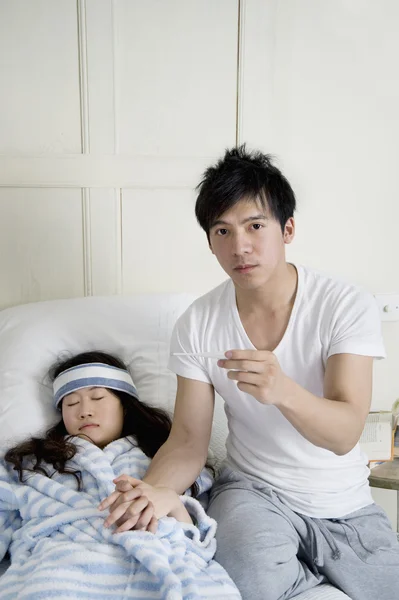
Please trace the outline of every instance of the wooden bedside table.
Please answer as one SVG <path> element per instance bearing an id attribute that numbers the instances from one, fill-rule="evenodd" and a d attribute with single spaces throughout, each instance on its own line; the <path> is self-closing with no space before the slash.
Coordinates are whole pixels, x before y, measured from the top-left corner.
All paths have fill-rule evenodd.
<path id="1" fill-rule="evenodd" d="M 392 461 L 386 462 L 373 468 L 370 473 L 369 482 L 371 487 L 393 490 L 397 491 L 397 532 L 399 532 L 399 459 L 397 458 Z"/>

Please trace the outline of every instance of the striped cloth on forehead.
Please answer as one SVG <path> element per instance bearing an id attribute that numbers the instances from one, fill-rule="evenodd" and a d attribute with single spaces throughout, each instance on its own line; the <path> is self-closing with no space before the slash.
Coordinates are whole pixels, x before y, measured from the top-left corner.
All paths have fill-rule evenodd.
<path id="1" fill-rule="evenodd" d="M 139 397 L 131 376 L 126 370 L 102 363 L 89 363 L 72 367 L 61 373 L 56 377 L 53 383 L 54 401 L 54 406 L 58 408 L 61 401 L 65 396 L 83 388 L 102 387 L 124 392 L 139 400 Z"/>

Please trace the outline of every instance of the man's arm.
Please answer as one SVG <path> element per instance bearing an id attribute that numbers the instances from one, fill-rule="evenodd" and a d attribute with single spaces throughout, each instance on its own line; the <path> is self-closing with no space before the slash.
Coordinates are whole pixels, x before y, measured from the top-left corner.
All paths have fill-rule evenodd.
<path id="1" fill-rule="evenodd" d="M 275 405 L 297 430 L 310 442 L 340 455 L 346 454 L 357 444 L 362 432 L 371 402 L 373 357 L 350 354 L 337 354 L 330 357 L 327 361 L 324 383 L 324 397 L 318 397 L 306 390 L 283 373 L 276 357 L 272 352 L 244 350 L 234 350 L 228 353 L 229 360 L 218 361 L 220 366 L 227 369 L 239 369 L 227 373 L 230 379 L 237 380 L 239 389 L 252 395 L 255 399 L 264 404 Z"/>
<path id="2" fill-rule="evenodd" d="M 214 407 L 214 390 L 211 384 L 178 376 L 178 385 L 174 416 L 171 432 L 168 439 L 153 458 L 142 483 L 124 474 L 114 480 L 116 484 L 116 490 L 99 504 L 99 510 L 109 509 L 110 513 L 105 522 L 107 527 L 116 523 L 119 532 L 129 529 L 147 529 L 154 532 L 157 524 L 152 520 L 152 514 L 157 519 L 169 515 L 186 522 L 192 521 L 182 503 L 176 512 L 175 494 L 181 494 L 192 485 L 206 462 L 212 426 Z"/>
<path id="3" fill-rule="evenodd" d="M 297 384 L 292 379 L 286 378 L 284 386 L 284 394 L 278 407 L 282 413 L 303 436 L 315 445 L 325 448 L 339 455 L 345 454 L 351 450 L 359 440 L 364 427 L 371 403 L 373 358 L 349 354 L 338 354 L 330 357 L 327 362 L 324 383 L 324 398 L 318 398 Z"/>
<path id="4" fill-rule="evenodd" d="M 153 458 L 150 466 L 144 478 L 145 482 L 155 486 L 161 486 L 171 488 L 180 494 L 192 485 L 206 462 L 212 426 L 214 407 L 214 390 L 211 384 L 178 376 L 178 384 L 175 408 L 171 432 L 168 439 Z"/>

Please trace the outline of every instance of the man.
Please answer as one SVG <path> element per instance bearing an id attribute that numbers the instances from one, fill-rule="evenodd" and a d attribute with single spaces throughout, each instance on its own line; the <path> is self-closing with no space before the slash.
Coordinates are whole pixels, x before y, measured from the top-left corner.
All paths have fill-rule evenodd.
<path id="1" fill-rule="evenodd" d="M 192 484 L 206 461 L 214 407 L 214 389 L 224 398 L 229 430 L 226 462 L 211 494 L 209 513 L 218 523 L 216 559 L 225 567 L 238 586 L 244 600 L 285 600 L 328 580 L 356 600 L 390 600 L 399 595 L 399 545 L 384 512 L 373 503 L 368 483 L 368 467 L 357 444 L 371 403 L 373 359 L 384 357 L 378 311 L 371 295 L 355 287 L 309 269 L 286 262 L 285 245 L 292 242 L 295 232 L 295 196 L 288 181 L 265 154 L 249 153 L 244 146 L 227 151 L 223 159 L 204 173 L 196 205 L 196 217 L 205 231 L 211 250 L 230 279 L 193 303 L 176 324 L 171 345 L 171 353 L 226 352 L 223 360 L 190 356 L 171 356 L 169 367 L 179 376 L 174 420 L 170 437 L 155 457 L 144 481 L 155 488 L 151 498 L 157 517 L 167 514 L 160 487 L 173 487 L 180 494 Z M 133 498 L 123 494 L 115 505 Z"/>

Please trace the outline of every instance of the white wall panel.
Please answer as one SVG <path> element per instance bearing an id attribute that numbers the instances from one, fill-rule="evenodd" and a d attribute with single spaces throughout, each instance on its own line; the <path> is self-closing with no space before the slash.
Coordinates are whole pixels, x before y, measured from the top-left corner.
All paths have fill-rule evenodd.
<path id="1" fill-rule="evenodd" d="M 46 153 L 77 153 L 81 151 L 79 83 L 79 66 L 77 32 L 77 4 L 70 0 L 0 0 L 0 78 L 1 84 L 0 105 L 0 153 L 12 153 L 19 154 L 29 152 Z"/>
<path id="2" fill-rule="evenodd" d="M 55 187 L 147 187 L 188 187 L 193 188 L 198 182 L 200 175 L 209 163 L 209 159 L 184 157 L 174 158 L 147 156 L 134 156 L 98 155 L 86 154 L 64 157 L 38 157 L 33 155 L 20 157 L 0 155 L 0 186 Z"/>
<path id="3" fill-rule="evenodd" d="M 116 69 L 115 73 L 117 124 L 120 152 L 172 156 L 179 155 L 198 156 L 219 154 L 220 149 L 235 143 L 238 4 L 237 0 L 170 0 L 166 2 L 159 0 L 116 0 L 114 13 Z"/>
<path id="4" fill-rule="evenodd" d="M 112 0 L 84 0 L 80 7 L 81 37 L 81 43 L 87 45 L 82 60 L 86 61 L 85 75 L 87 88 L 87 109 L 88 147 L 91 154 L 113 154 L 116 150 L 116 141 L 114 99 L 115 94 L 114 85 L 114 63 L 115 59 L 114 50 L 113 5 Z"/>
<path id="5" fill-rule="evenodd" d="M 121 201 L 119 189 L 92 189 L 86 191 L 84 202 L 85 251 L 86 295 L 106 295 L 120 293 L 122 289 L 121 224 Z"/>
<path id="6" fill-rule="evenodd" d="M 82 214 L 81 190 L 70 190 L 1 188 L 0 193 L 0 308 L 10 305 L 35 301 L 84 295 L 84 289 Z"/>
<path id="7" fill-rule="evenodd" d="M 187 190 L 168 189 L 162 190 L 152 190 L 122 190 L 122 235 L 123 289 L 124 293 L 142 292 L 165 292 L 182 291 L 204 293 L 227 278 L 208 248 L 206 236 L 195 220 L 193 193 Z"/>
<path id="8" fill-rule="evenodd" d="M 245 0 L 244 5 L 240 107 L 240 139 L 275 154 L 298 194 L 297 239 L 289 250 L 290 258 L 346 277 L 375 291 L 399 290 L 399 270 L 396 266 L 397 247 L 396 224 L 399 218 L 396 177 L 398 157 L 399 121 L 399 78 L 399 4 L 394 0 L 355 0 L 351 2 L 310 0 L 278 2 L 274 0 Z"/>

